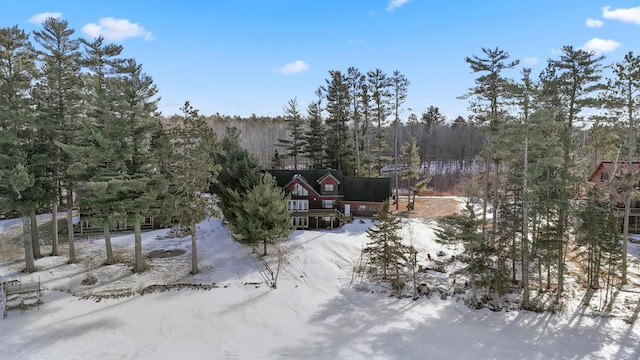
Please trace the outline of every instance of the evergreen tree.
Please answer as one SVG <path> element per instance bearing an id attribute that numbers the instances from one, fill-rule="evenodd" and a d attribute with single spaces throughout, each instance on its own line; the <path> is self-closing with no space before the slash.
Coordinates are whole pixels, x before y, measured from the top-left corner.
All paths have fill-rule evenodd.
<path id="1" fill-rule="evenodd" d="M 586 258 L 587 286 L 591 289 L 600 289 L 600 275 L 602 271 L 602 261 L 611 251 L 617 255 L 621 255 L 620 237 L 617 214 L 615 210 L 604 194 L 596 187 L 592 187 L 587 195 L 587 201 L 583 208 L 579 211 L 578 217 L 580 221 L 577 231 L 577 244 L 584 248 Z M 616 269 L 607 269 L 611 271 Z"/>
<path id="2" fill-rule="evenodd" d="M 69 263 L 76 263 L 76 258 L 73 225 L 73 199 L 75 180 L 72 175 L 67 172 L 72 161 L 69 154 L 63 152 L 57 144 L 75 145 L 83 128 L 80 119 L 80 110 L 81 100 L 79 91 L 81 86 L 79 40 L 72 38 L 75 31 L 69 28 L 66 20 L 48 18 L 42 24 L 42 30 L 34 31 L 34 39 L 39 44 L 41 49 L 36 51 L 41 67 L 41 73 L 36 83 L 34 94 L 39 115 L 39 126 L 42 130 L 44 138 L 48 140 L 48 151 L 44 152 L 51 155 L 49 162 L 55 179 L 64 187 L 66 197 L 67 225 L 67 233 L 69 248 Z M 59 189 L 56 193 L 58 197 L 53 201 L 52 218 L 52 223 L 57 224 L 56 214 L 59 200 L 63 190 Z M 57 236 L 56 230 L 53 236 Z"/>
<path id="3" fill-rule="evenodd" d="M 284 155 L 293 159 L 294 170 L 298 170 L 299 157 L 304 153 L 303 149 L 305 145 L 304 131 L 305 129 L 305 122 L 299 111 L 296 98 L 292 98 L 284 109 L 284 120 L 287 124 L 289 139 L 279 139 L 279 145 L 285 149 Z"/>
<path id="4" fill-rule="evenodd" d="M 434 231 L 438 240 L 444 243 L 463 243 L 470 276 L 470 284 L 472 289 L 472 293 L 470 299 L 471 305 L 476 308 L 481 308 L 482 302 L 478 300 L 477 293 L 480 288 L 488 291 L 494 290 L 503 291 L 503 286 L 496 286 L 504 281 L 496 281 L 496 275 L 502 275 L 493 268 L 493 261 L 496 253 L 495 248 L 490 246 L 484 241 L 484 237 L 478 228 L 482 220 L 477 218 L 472 203 L 468 200 L 461 214 L 453 214 L 438 219 L 437 223 L 437 227 Z M 497 295 L 502 295 L 499 291 Z"/>
<path id="5" fill-rule="evenodd" d="M 380 176 L 384 166 L 391 162 L 391 158 L 389 155 L 391 149 L 389 145 L 385 140 L 385 134 L 383 126 L 387 125 L 387 118 L 390 112 L 391 91 L 390 93 L 391 82 L 387 75 L 379 69 L 367 72 L 367 79 L 368 89 L 370 90 L 372 103 L 371 116 L 375 124 L 375 131 L 374 133 L 373 148 L 370 155 L 374 158 L 369 162 L 375 163 L 374 167 Z"/>
<path id="6" fill-rule="evenodd" d="M 563 201 L 558 220 L 560 241 L 558 251 L 558 290 L 555 295 L 558 302 L 563 291 L 564 259 L 564 239 L 568 234 L 570 224 L 569 219 L 571 211 L 571 203 L 576 195 L 575 191 L 578 180 L 576 176 L 576 164 L 574 153 L 576 141 L 575 132 L 576 123 L 582 119 L 581 112 L 585 109 L 595 107 L 599 104 L 594 94 L 603 89 L 603 85 L 600 81 L 603 56 L 597 56 L 593 53 L 581 49 L 576 50 L 571 46 L 564 46 L 559 60 L 549 60 L 549 66 L 553 68 L 557 77 L 552 79 L 552 84 L 557 86 L 557 93 L 561 100 L 559 105 L 561 110 L 558 115 L 558 119 L 562 124 L 563 135 L 562 133 L 563 165 L 560 178 L 566 183 L 559 195 Z"/>
<path id="7" fill-rule="evenodd" d="M 319 101 L 310 103 L 307 110 L 308 129 L 305 133 L 305 143 L 303 147 L 303 151 L 306 157 L 311 161 L 310 168 L 313 169 L 324 169 L 324 160 L 326 157 L 325 148 L 326 150 L 326 140 L 325 138 L 326 128 L 322 118 L 322 93 L 320 88 L 316 92 Z"/>
<path id="8" fill-rule="evenodd" d="M 232 225 L 234 237 L 237 241 L 250 246 L 256 246 L 262 243 L 263 247 L 263 256 L 267 256 L 267 244 L 276 243 L 287 237 L 291 232 L 288 204 L 289 197 L 284 192 L 275 182 L 274 178 L 267 171 L 261 178 L 259 183 L 251 189 L 247 191 L 243 197 L 243 203 L 236 208 L 237 212 L 236 216 L 237 220 Z"/>
<path id="9" fill-rule="evenodd" d="M 274 169 L 282 169 L 283 167 L 282 161 L 280 157 L 280 155 L 277 149 L 275 149 L 274 152 L 271 162 L 271 168 Z"/>
<path id="10" fill-rule="evenodd" d="M 361 143 L 363 134 L 361 125 L 363 122 L 362 117 L 365 105 L 363 101 L 367 100 L 367 95 L 362 93 L 366 78 L 356 67 L 349 67 L 347 70 L 347 75 L 346 79 L 349 89 L 349 96 L 351 100 L 349 113 L 350 112 L 353 122 L 353 131 L 354 145 L 356 160 L 355 175 L 359 177 L 361 169 Z"/>
<path id="11" fill-rule="evenodd" d="M 211 192 L 217 195 L 218 204 L 226 220 L 232 225 L 236 225 L 238 211 L 241 211 L 244 204 L 243 196 L 260 182 L 261 177 L 259 164 L 257 160 L 254 156 L 250 155 L 248 151 L 240 146 L 240 131 L 236 128 L 232 127 L 228 127 L 221 142 L 222 152 L 213 156 L 214 163 L 220 165 L 218 177 L 218 182 L 211 185 Z"/>
<path id="12" fill-rule="evenodd" d="M 105 240 L 106 265 L 115 264 L 111 242 L 110 231 L 117 221 L 126 219 L 126 210 L 119 204 L 118 189 L 122 182 L 126 170 L 118 149 L 122 148 L 125 128 L 119 118 L 115 115 L 118 111 L 118 95 L 115 89 L 115 77 L 122 62 L 118 57 L 124 47 L 114 44 L 105 44 L 101 36 L 90 41 L 80 39 L 86 50 L 80 62 L 89 72 L 84 76 L 85 84 L 83 94 L 85 113 L 87 118 L 86 147 L 80 154 L 76 154 L 76 161 L 81 162 L 87 177 L 85 182 L 80 185 L 80 208 L 84 211 L 83 216 L 91 221 L 94 226 L 102 226 Z"/>
<path id="13" fill-rule="evenodd" d="M 465 97 L 473 99 L 471 108 L 479 121 L 489 123 L 489 133 L 492 138 L 499 133 L 500 126 L 504 121 L 504 111 L 503 104 L 509 96 L 509 80 L 502 76 L 502 71 L 513 68 L 518 65 L 519 61 L 504 63 L 510 57 L 507 52 L 498 48 L 493 49 L 482 48 L 485 58 L 474 55 L 465 59 L 474 73 L 481 73 L 475 81 L 476 85 Z M 497 209 L 500 205 L 495 203 L 498 199 L 499 169 L 499 155 L 490 152 L 489 156 L 493 162 L 494 167 L 493 188 L 494 192 L 493 197 L 492 232 L 490 238 L 490 245 L 494 244 L 497 221 Z M 486 223 L 486 210 L 488 195 L 488 168 L 485 177 L 485 195 L 483 199 L 483 223 Z M 485 229 L 483 225 L 483 234 Z"/>
<path id="14" fill-rule="evenodd" d="M 361 136 L 359 142 L 359 149 L 361 156 L 360 160 L 363 167 L 367 169 L 368 176 L 372 176 L 372 160 L 370 155 L 371 151 L 371 134 L 372 130 L 371 117 L 371 95 L 369 85 L 365 77 L 360 85 L 360 99 L 362 118 L 360 129 Z"/>
<path id="15" fill-rule="evenodd" d="M 420 165 L 419 150 L 416 144 L 416 139 L 411 137 L 411 140 L 403 145 L 402 152 L 401 162 L 407 165 L 407 169 L 402 172 L 402 178 L 407 179 L 407 188 L 409 189 L 407 197 L 407 204 L 408 210 L 413 210 L 412 195 L 415 197 L 415 193 L 412 193 L 412 182 L 418 180 L 421 174 Z"/>
<path id="16" fill-rule="evenodd" d="M 433 137 L 435 129 L 445 123 L 446 118 L 440 111 L 438 107 L 430 105 L 427 110 L 422 113 L 420 121 L 426 128 L 427 132 L 427 137 L 426 142 L 418 142 L 422 144 L 421 149 L 421 158 L 423 161 L 427 161 L 430 167 L 435 155 L 435 147 L 433 143 L 434 138 Z"/>
<path id="17" fill-rule="evenodd" d="M 401 225 L 400 220 L 394 217 L 389 208 L 388 202 L 385 202 L 379 215 L 379 219 L 376 225 L 366 231 L 367 237 L 371 240 L 362 251 L 368 254 L 370 265 L 374 270 L 373 275 L 374 279 L 385 281 L 391 280 L 392 285 L 399 294 L 403 287 L 404 280 L 400 273 L 399 265 L 409 261 L 409 248 L 401 242 L 402 238 L 400 233 L 401 229 Z"/>
<path id="18" fill-rule="evenodd" d="M 169 184 L 165 203 L 170 205 L 164 207 L 163 215 L 167 216 L 183 230 L 188 230 L 192 240 L 192 267 L 191 274 L 199 273 L 197 258 L 197 224 L 205 219 L 214 212 L 213 205 L 210 197 L 205 194 L 211 184 L 216 181 L 218 166 L 212 162 L 209 156 L 212 152 L 219 152 L 218 145 L 212 130 L 194 108 L 187 101 L 181 109 L 183 115 L 173 119 L 177 121 L 176 127 L 172 128 L 170 140 L 173 152 L 172 161 L 167 175 Z"/>
<path id="19" fill-rule="evenodd" d="M 522 233 L 521 256 L 521 270 L 523 293 L 523 308 L 528 310 L 530 297 L 529 286 L 529 268 L 530 262 L 529 231 L 529 210 L 530 204 L 528 183 L 529 179 L 528 173 L 529 169 L 529 155 L 530 117 L 537 92 L 537 90 L 531 79 L 531 68 L 523 68 L 521 81 L 516 88 L 516 96 L 518 104 L 521 109 L 521 116 L 524 129 L 524 139 L 523 160 L 521 201 L 522 205 Z M 516 272 L 515 265 L 515 260 L 516 256 L 514 254 L 513 259 L 513 276 Z M 513 247 L 515 249 L 515 243 Z"/>
<path id="20" fill-rule="evenodd" d="M 121 101 L 121 108 L 119 112 L 120 120 L 124 125 L 125 132 L 122 147 L 120 152 L 126 168 L 126 177 L 120 190 L 121 199 L 127 211 L 127 220 L 133 223 L 134 230 L 135 252 L 135 272 L 141 272 L 145 270 L 145 265 L 142 258 L 141 230 L 141 223 L 144 218 L 155 215 L 158 211 L 158 194 L 163 193 L 166 186 L 158 172 L 157 161 L 152 151 L 151 142 L 153 135 L 156 131 L 158 114 L 156 94 L 158 90 L 151 77 L 142 72 L 142 66 L 132 59 L 127 59 L 118 68 L 120 78 L 117 84 Z"/>
<path id="21" fill-rule="evenodd" d="M 326 126 L 326 147 L 325 152 L 327 156 L 327 164 L 330 168 L 340 170 L 347 174 L 355 174 L 355 169 L 353 147 L 351 140 L 351 134 L 349 130 L 348 123 L 350 118 L 349 107 L 350 100 L 348 83 L 344 75 L 339 71 L 332 70 L 328 72 L 332 78 L 326 80 L 327 85 L 325 89 L 325 94 L 327 102 L 326 110 L 328 114 L 325 122 Z"/>
<path id="22" fill-rule="evenodd" d="M 399 145 L 398 133 L 400 124 L 400 120 L 399 116 L 401 111 L 401 106 L 406 99 L 408 87 L 410 83 L 408 79 L 398 71 L 396 70 L 390 80 L 391 82 L 391 91 L 393 99 L 393 110 L 395 115 L 394 122 L 394 165 L 395 185 L 395 195 L 397 200 L 399 197 L 398 191 L 399 181 L 398 177 L 399 173 L 398 165 Z M 399 205 L 399 201 L 396 201 L 396 210 L 398 210 Z"/>
<path id="23" fill-rule="evenodd" d="M 41 257 L 37 234 L 31 237 L 31 216 L 40 202 L 47 202 L 44 199 L 46 195 L 42 190 L 46 180 L 46 173 L 43 169 L 42 159 L 38 155 L 38 147 L 31 100 L 29 96 L 30 85 L 35 71 L 35 64 L 27 34 L 16 26 L 0 29 L 0 208 L 11 211 L 17 210 L 22 218 L 24 231 L 23 240 L 24 241 L 26 272 L 35 272 L 34 257 Z"/>
<path id="24" fill-rule="evenodd" d="M 624 192 L 625 196 L 624 200 L 625 206 L 623 228 L 622 284 L 627 284 L 627 251 L 629 236 L 629 218 L 631 214 L 631 202 L 634 195 L 634 186 L 638 183 L 637 176 L 634 176 L 632 166 L 636 148 L 636 119 L 640 110 L 640 56 L 635 56 L 631 51 L 624 56 L 624 61 L 616 63 L 613 68 L 613 72 L 616 78 L 608 83 L 605 101 L 605 105 L 615 118 L 621 118 L 626 124 L 627 132 L 627 172 L 625 175 L 626 182 L 624 188 Z"/>

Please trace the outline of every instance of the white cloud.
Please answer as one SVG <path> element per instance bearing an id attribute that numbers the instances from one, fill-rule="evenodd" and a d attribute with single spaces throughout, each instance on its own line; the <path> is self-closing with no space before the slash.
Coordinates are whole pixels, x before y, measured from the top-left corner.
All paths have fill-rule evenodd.
<path id="1" fill-rule="evenodd" d="M 123 40 L 130 37 L 144 37 L 145 40 L 152 40 L 154 39 L 151 32 L 147 31 L 140 25 L 136 23 L 132 23 L 127 19 L 116 19 L 112 17 L 107 17 L 99 19 L 98 24 L 94 23 L 90 23 L 82 27 L 82 32 L 91 37 L 103 36 L 106 40 L 115 41 Z"/>
<path id="2" fill-rule="evenodd" d="M 581 48 L 587 51 L 593 51 L 597 53 L 604 52 L 608 52 L 613 51 L 618 48 L 621 44 L 613 40 L 603 39 L 597 38 L 593 38 L 585 43 Z"/>
<path id="3" fill-rule="evenodd" d="M 50 12 L 46 12 L 37 14 L 32 16 L 28 21 L 30 23 L 42 24 L 47 18 L 58 18 L 62 17 L 62 13 L 60 12 Z"/>
<path id="4" fill-rule="evenodd" d="M 302 72 L 308 70 L 309 67 L 308 64 L 301 60 L 297 60 L 291 63 L 288 63 L 282 67 L 277 69 L 277 71 L 283 74 L 293 74 Z"/>
<path id="5" fill-rule="evenodd" d="M 388 11 L 392 11 L 396 8 L 400 7 L 409 2 L 411 0 L 391 0 L 388 5 L 387 10 Z"/>
<path id="6" fill-rule="evenodd" d="M 533 65 L 537 63 L 538 62 L 538 58 L 536 57 L 527 57 L 529 58 L 524 58 L 523 61 L 524 63 Z"/>
<path id="7" fill-rule="evenodd" d="M 640 6 L 631 8 L 610 10 L 611 6 L 606 6 L 602 8 L 603 13 L 602 16 L 607 19 L 619 20 L 623 22 L 627 22 L 634 23 L 640 25 Z"/>
<path id="8" fill-rule="evenodd" d="M 585 23 L 586 26 L 592 28 L 599 28 L 603 26 L 604 24 L 605 23 L 601 20 L 594 19 L 590 18 L 588 18 Z"/>

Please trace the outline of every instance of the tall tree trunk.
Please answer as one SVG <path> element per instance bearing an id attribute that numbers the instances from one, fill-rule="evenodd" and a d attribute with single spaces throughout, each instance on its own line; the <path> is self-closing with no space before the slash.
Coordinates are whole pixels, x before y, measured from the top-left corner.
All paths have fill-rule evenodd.
<path id="1" fill-rule="evenodd" d="M 145 269 L 145 265 L 143 262 L 142 254 L 141 225 L 141 221 L 137 215 L 134 222 L 134 244 L 135 262 L 134 273 L 142 273 Z"/>
<path id="2" fill-rule="evenodd" d="M 32 249 L 34 258 L 36 259 L 43 258 L 40 250 L 39 235 L 35 207 L 30 210 L 30 221 L 31 233 Z"/>
<path id="3" fill-rule="evenodd" d="M 35 267 L 35 263 L 34 259 L 32 246 L 31 231 L 30 218 L 28 214 L 23 214 L 22 218 L 23 226 L 23 239 L 25 254 L 25 272 L 32 273 L 36 271 Z"/>
<path id="4" fill-rule="evenodd" d="M 355 136 L 355 142 L 356 162 L 356 170 L 355 174 L 356 176 L 360 176 L 360 169 L 361 165 L 360 154 L 359 133 L 359 122 L 354 120 Z"/>
<path id="5" fill-rule="evenodd" d="M 486 239 L 486 233 L 487 213 L 488 194 L 489 184 L 489 173 L 490 169 L 488 161 L 485 161 L 484 182 L 483 204 L 482 213 L 482 230 L 483 238 Z"/>
<path id="6" fill-rule="evenodd" d="M 68 187 L 66 196 L 67 200 L 66 202 L 67 210 L 67 232 L 69 247 L 69 263 L 75 263 L 77 262 L 75 250 L 74 236 L 73 213 L 73 193 L 71 187 Z"/>
<path id="7" fill-rule="evenodd" d="M 394 122 L 394 159 L 395 187 L 396 207 L 397 212 L 399 208 L 399 193 L 398 188 L 399 190 L 398 175 L 398 122 L 397 113 L 396 115 L 396 119 Z"/>
<path id="8" fill-rule="evenodd" d="M 51 235 L 52 249 L 51 256 L 58 256 L 58 222 L 57 218 L 58 206 L 58 201 L 59 200 L 55 199 L 52 205 L 51 220 Z"/>
<path id="9" fill-rule="evenodd" d="M 265 238 L 263 241 L 263 255 L 261 256 L 266 256 L 267 254 L 267 241 Z"/>
<path id="10" fill-rule="evenodd" d="M 499 170 L 499 160 L 494 160 L 494 167 L 495 165 L 494 174 L 494 182 L 493 186 L 494 188 L 494 192 L 492 208 L 492 224 L 491 231 L 490 246 L 494 248 L 496 235 L 497 225 L 498 196 Z"/>
<path id="11" fill-rule="evenodd" d="M 629 237 L 629 219 L 631 212 L 631 201 L 633 186 L 633 155 L 635 148 L 635 142 L 633 118 L 633 109 L 629 106 L 628 111 L 629 130 L 628 128 L 628 164 L 627 162 L 628 171 L 625 196 L 625 205 L 623 229 L 623 236 L 622 271 L 621 279 L 622 285 L 626 285 L 628 283 L 627 274 L 628 241 Z M 632 103 L 632 99 L 627 100 Z"/>
<path id="12" fill-rule="evenodd" d="M 110 225 L 108 222 L 104 227 L 104 234 L 106 253 L 106 265 L 111 265 L 115 263 L 115 261 L 112 248 L 110 232 Z"/>
<path id="13" fill-rule="evenodd" d="M 196 225 L 197 224 L 193 223 L 190 225 L 191 229 L 192 251 L 192 267 L 191 274 L 194 275 L 198 273 L 199 273 L 198 265 L 197 246 L 197 232 Z"/>
<path id="14" fill-rule="evenodd" d="M 528 178 L 527 174 L 528 166 L 528 133 L 525 134 L 524 153 L 523 187 L 522 202 L 523 225 L 522 232 L 522 253 L 521 270 L 522 276 L 523 298 L 523 308 L 526 309 L 530 308 L 529 299 L 530 295 L 529 290 L 529 248 L 528 229 L 529 225 L 528 216 L 528 203 L 527 199 L 528 189 Z"/>

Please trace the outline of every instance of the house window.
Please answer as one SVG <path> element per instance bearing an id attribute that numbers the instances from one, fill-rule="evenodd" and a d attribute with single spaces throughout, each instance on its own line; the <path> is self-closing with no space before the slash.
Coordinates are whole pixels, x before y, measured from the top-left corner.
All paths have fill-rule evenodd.
<path id="1" fill-rule="evenodd" d="M 324 191 L 329 192 L 335 191 L 334 190 L 334 184 L 330 183 L 326 184 L 324 184 Z"/>
<path id="2" fill-rule="evenodd" d="M 366 205 L 358 205 L 357 210 L 360 211 L 366 211 Z"/>
<path id="3" fill-rule="evenodd" d="M 369 205 L 369 212 L 377 212 L 378 208 L 376 205 Z"/>
<path id="4" fill-rule="evenodd" d="M 605 181 L 609 180 L 609 174 L 606 172 L 601 172 L 600 177 L 600 179 L 601 181 Z"/>
<path id="5" fill-rule="evenodd" d="M 309 203 L 308 200 L 289 200 L 289 210 L 292 211 L 308 211 L 309 207 Z"/>
<path id="6" fill-rule="evenodd" d="M 302 186 L 298 183 L 296 183 L 293 187 L 291 191 L 292 196 L 293 195 L 300 196 L 308 196 L 308 192 L 307 189 Z"/>
<path id="7" fill-rule="evenodd" d="M 327 209 L 331 209 L 335 207 L 335 200 L 322 200 L 322 208 Z"/>
<path id="8" fill-rule="evenodd" d="M 291 226 L 297 228 L 304 228 L 308 227 L 308 217 L 292 217 L 291 220 Z"/>

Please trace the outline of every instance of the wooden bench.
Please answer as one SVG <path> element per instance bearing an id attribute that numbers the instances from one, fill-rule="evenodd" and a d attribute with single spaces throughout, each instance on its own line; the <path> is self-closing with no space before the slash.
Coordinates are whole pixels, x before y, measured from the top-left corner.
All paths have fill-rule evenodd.
<path id="1" fill-rule="evenodd" d="M 15 294 L 22 294 L 36 292 L 39 296 L 41 292 L 41 286 L 40 282 L 33 282 L 25 283 L 18 281 L 17 283 L 15 282 L 12 283 L 8 282 L 5 285 L 5 292 L 7 296 Z"/>
<path id="2" fill-rule="evenodd" d="M 19 308 L 22 313 L 29 307 L 37 306 L 39 310 L 40 299 L 39 299 L 42 294 L 42 290 L 40 281 L 36 282 L 23 282 L 19 280 L 12 280 L 1 284 L 1 299 L 3 315 L 6 318 L 8 310 Z"/>

